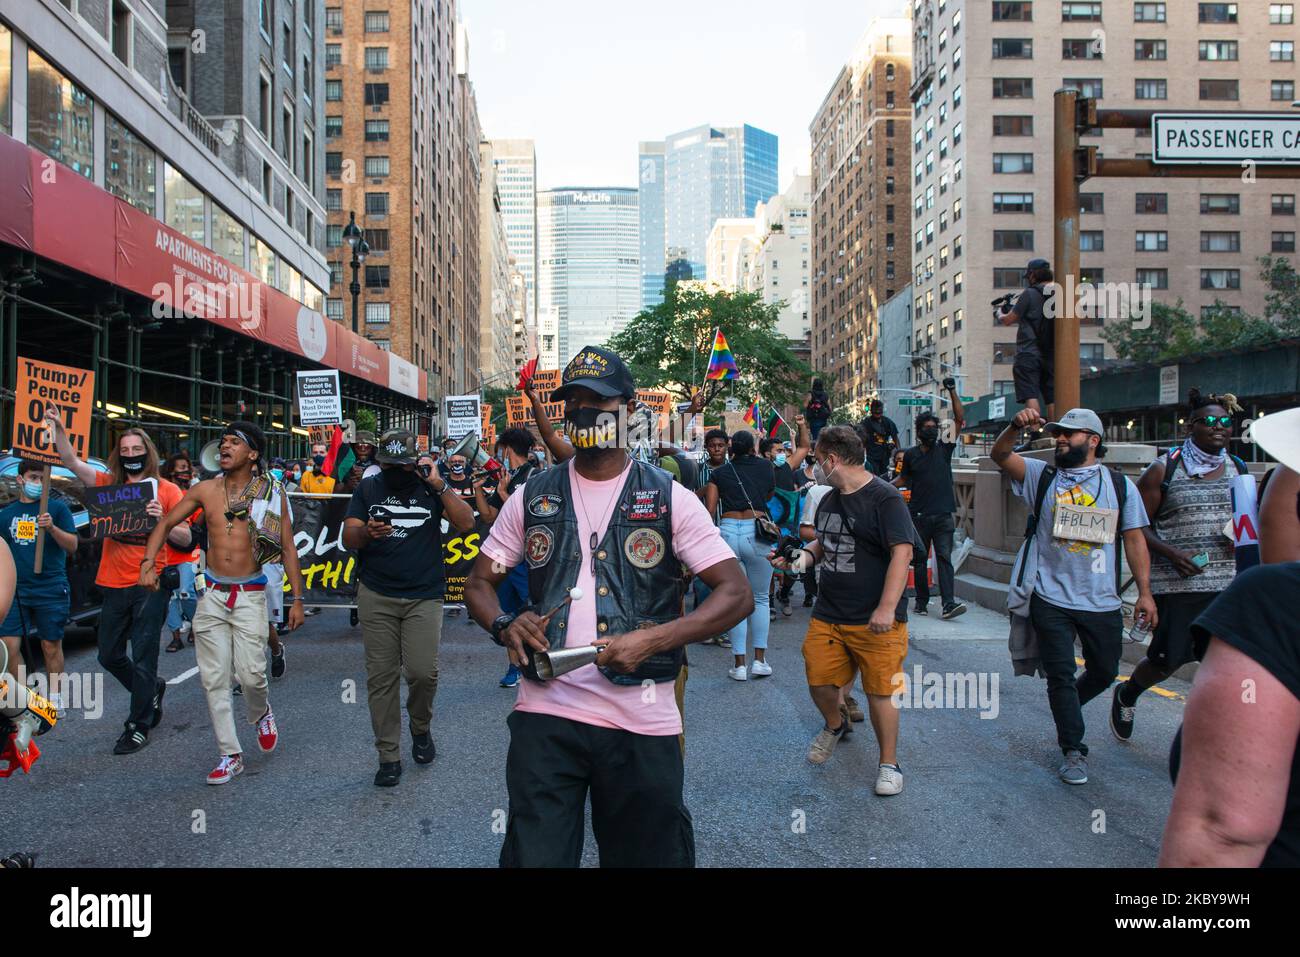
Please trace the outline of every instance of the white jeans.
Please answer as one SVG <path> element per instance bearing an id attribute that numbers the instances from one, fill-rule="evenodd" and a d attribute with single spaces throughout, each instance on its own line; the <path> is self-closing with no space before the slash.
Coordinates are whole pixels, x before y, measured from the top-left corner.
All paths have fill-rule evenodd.
<path id="1" fill-rule="evenodd" d="M 242 686 L 250 724 L 256 724 L 268 710 L 268 686 L 266 674 L 267 607 L 265 591 L 237 592 L 233 608 L 228 606 L 230 592 L 209 587 L 199 605 L 193 623 L 197 661 L 221 755 L 242 754 L 233 714 L 231 679 L 232 668 Z"/>

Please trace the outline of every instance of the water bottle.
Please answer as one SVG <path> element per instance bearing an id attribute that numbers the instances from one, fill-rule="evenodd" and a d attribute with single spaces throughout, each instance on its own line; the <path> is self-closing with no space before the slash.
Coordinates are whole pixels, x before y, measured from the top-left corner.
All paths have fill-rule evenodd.
<path id="1" fill-rule="evenodd" d="M 1135 619 L 1126 636 L 1129 643 L 1141 643 L 1147 640 L 1150 636 L 1151 630 L 1147 617 L 1144 613 L 1139 613 L 1135 615 Z"/>

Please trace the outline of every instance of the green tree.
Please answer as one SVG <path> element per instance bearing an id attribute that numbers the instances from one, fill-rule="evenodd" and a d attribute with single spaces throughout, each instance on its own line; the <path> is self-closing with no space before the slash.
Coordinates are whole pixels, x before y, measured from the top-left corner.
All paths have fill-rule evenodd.
<path id="1" fill-rule="evenodd" d="M 1113 346 L 1119 358 L 1142 363 L 1149 363 L 1197 352 L 1199 347 L 1197 321 L 1184 307 L 1181 298 L 1175 305 L 1151 303 L 1151 322 L 1144 327 L 1137 326 L 1134 321 L 1119 321 L 1106 325 L 1102 331 L 1101 336 Z"/>
<path id="2" fill-rule="evenodd" d="M 801 405 L 812 379 L 812 368 L 796 357 L 776 327 L 783 303 L 764 303 L 759 293 L 711 291 L 669 284 L 662 303 L 635 316 L 624 329 L 605 344 L 627 362 L 640 389 L 666 388 L 685 402 L 703 381 L 716 327 L 722 329 L 741 374 L 723 389 L 708 409 L 717 414 L 726 395 L 733 394 L 744 404 L 761 398 L 765 416 L 770 406 Z"/>

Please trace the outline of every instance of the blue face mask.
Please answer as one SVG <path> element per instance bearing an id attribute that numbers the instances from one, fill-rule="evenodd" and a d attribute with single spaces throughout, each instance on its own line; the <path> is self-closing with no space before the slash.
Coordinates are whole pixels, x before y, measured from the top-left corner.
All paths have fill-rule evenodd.
<path id="1" fill-rule="evenodd" d="M 283 469 L 278 468 L 274 468 L 270 470 L 271 475 L 278 481 L 283 481 L 284 475 Z"/>
<path id="2" fill-rule="evenodd" d="M 783 452 L 775 456 L 774 461 L 775 465 L 780 466 L 784 466 L 787 462 L 787 457 Z"/>
<path id="3" fill-rule="evenodd" d="M 39 499 L 42 489 L 42 483 L 38 482 L 34 483 L 23 482 L 23 490 L 25 495 L 30 498 Z"/>

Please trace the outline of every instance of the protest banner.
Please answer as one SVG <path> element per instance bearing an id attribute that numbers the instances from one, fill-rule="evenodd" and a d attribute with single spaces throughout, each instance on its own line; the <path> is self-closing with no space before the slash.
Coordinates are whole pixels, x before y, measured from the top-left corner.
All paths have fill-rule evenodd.
<path id="1" fill-rule="evenodd" d="M 297 372 L 296 392 L 298 405 L 300 424 L 304 426 L 319 425 L 329 425 L 340 423 L 342 419 L 341 390 L 338 369 L 330 370 L 304 371 Z"/>
<path id="2" fill-rule="evenodd" d="M 481 434 L 480 395 L 464 395 L 462 396 L 446 396 L 444 402 L 445 435 L 457 442 L 469 433 Z"/>
<path id="3" fill-rule="evenodd" d="M 158 495 L 155 479 L 147 479 L 139 482 L 84 488 L 82 495 L 89 518 L 84 535 L 95 540 L 107 538 L 126 544 L 144 544 L 158 520 L 146 513 L 146 506 Z"/>
<path id="4" fill-rule="evenodd" d="M 53 408 L 57 410 L 75 454 L 84 461 L 88 455 L 94 385 L 94 375 L 91 371 L 49 363 L 18 356 L 16 360 L 17 372 L 14 412 L 14 430 L 11 446 L 13 455 L 50 464 L 60 464 L 60 457 L 55 449 L 53 435 L 43 422 L 47 409 Z"/>

